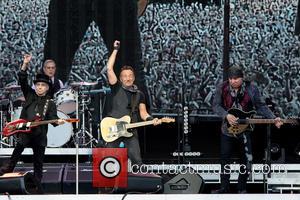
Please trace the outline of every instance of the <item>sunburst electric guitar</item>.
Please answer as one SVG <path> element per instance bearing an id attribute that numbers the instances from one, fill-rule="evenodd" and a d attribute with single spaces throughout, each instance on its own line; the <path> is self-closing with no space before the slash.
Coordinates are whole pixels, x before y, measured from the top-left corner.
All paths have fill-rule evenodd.
<path id="1" fill-rule="evenodd" d="M 59 119 L 40 121 L 28 121 L 24 119 L 20 119 L 7 123 L 3 129 L 3 136 L 8 137 L 14 134 L 19 133 L 27 133 L 31 132 L 31 128 L 46 124 L 52 123 L 56 123 L 58 120 Z M 69 119 L 62 119 L 66 122 L 71 122 L 69 123 L 77 122 L 80 120 L 78 119 L 71 118 Z"/>
<path id="2" fill-rule="evenodd" d="M 236 108 L 228 110 L 228 113 L 234 115 L 234 116 L 239 118 L 237 124 L 232 126 L 228 123 L 227 122 L 228 129 L 227 127 L 228 132 L 234 135 L 240 134 L 241 133 L 247 130 L 252 131 L 253 129 L 253 124 L 273 124 L 275 123 L 275 119 L 256 119 L 252 118 L 256 113 L 255 111 L 245 112 L 239 109 L 234 109 Z M 297 118 L 293 118 L 289 119 L 282 119 L 282 122 L 285 123 L 289 124 L 298 125 L 299 123 Z"/>
<path id="3" fill-rule="evenodd" d="M 125 115 L 121 118 L 118 119 L 110 117 L 107 117 L 102 120 L 100 124 L 101 131 L 101 135 L 104 141 L 109 142 L 115 141 L 117 139 L 121 137 L 130 137 L 133 135 L 132 133 L 127 131 L 129 129 L 145 126 L 154 124 L 154 120 L 149 121 L 133 123 L 130 123 L 131 119 L 130 116 Z M 175 122 L 175 119 L 166 117 L 159 119 L 162 123 L 166 123 Z"/>

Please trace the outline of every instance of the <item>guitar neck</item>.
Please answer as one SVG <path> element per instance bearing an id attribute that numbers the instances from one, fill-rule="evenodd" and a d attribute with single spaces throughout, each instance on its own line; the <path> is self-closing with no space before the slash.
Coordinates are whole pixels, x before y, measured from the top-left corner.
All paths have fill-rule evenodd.
<path id="1" fill-rule="evenodd" d="M 58 121 L 58 119 L 53 119 L 55 120 L 49 120 L 41 121 L 31 122 L 31 126 L 36 126 L 43 125 L 51 123 L 54 123 Z"/>
<path id="2" fill-rule="evenodd" d="M 270 124 L 275 123 L 275 119 L 241 119 L 240 118 L 239 123 L 244 124 L 242 123 L 249 124 Z M 288 119 L 282 119 L 280 120 L 284 123 L 293 123 L 293 121 Z"/>
<path id="3" fill-rule="evenodd" d="M 126 128 L 128 129 L 140 127 L 144 126 L 151 125 L 155 122 L 151 121 L 146 121 L 144 122 L 139 122 L 130 124 L 126 124 Z"/>

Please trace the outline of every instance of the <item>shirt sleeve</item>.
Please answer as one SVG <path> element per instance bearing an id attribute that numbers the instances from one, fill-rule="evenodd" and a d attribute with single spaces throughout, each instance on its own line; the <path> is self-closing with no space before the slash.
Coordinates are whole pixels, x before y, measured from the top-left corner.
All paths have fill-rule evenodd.
<path id="1" fill-rule="evenodd" d="M 26 99 L 30 91 L 31 93 L 33 90 L 28 84 L 28 78 L 27 78 L 28 76 L 26 71 L 20 70 L 18 73 L 19 85 L 20 83 L 21 89 L 25 98 Z"/>
<path id="2" fill-rule="evenodd" d="M 250 89 L 252 89 L 253 93 L 253 98 L 254 102 L 253 102 L 257 112 L 260 115 L 267 118 L 272 119 L 276 117 L 266 104 L 265 100 L 264 99 L 261 95 L 257 87 L 253 85 L 252 85 Z"/>
<path id="3" fill-rule="evenodd" d="M 214 96 L 213 101 L 213 108 L 212 108 L 214 112 L 224 120 L 226 117 L 228 113 L 224 108 L 223 106 L 222 99 L 222 88 L 223 84 L 221 84 L 217 86 Z"/>
<path id="4" fill-rule="evenodd" d="M 147 104 L 146 103 L 145 96 L 143 92 L 140 92 L 140 98 L 139 103 Z"/>
<path id="5" fill-rule="evenodd" d="M 115 84 L 111 85 L 109 85 L 111 89 L 111 93 L 114 94 L 120 89 L 121 86 L 122 88 L 120 81 L 117 81 Z"/>

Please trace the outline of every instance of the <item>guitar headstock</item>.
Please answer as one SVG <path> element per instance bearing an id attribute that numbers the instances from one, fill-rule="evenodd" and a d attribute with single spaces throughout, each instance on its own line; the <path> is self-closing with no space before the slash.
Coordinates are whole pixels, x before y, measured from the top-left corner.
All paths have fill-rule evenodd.
<path id="1" fill-rule="evenodd" d="M 173 118 L 168 117 L 164 117 L 160 119 L 162 123 L 168 123 L 175 122 L 175 119 Z"/>
<path id="2" fill-rule="evenodd" d="M 64 120 L 70 123 L 79 122 L 80 120 L 81 119 L 71 118 L 70 119 L 66 119 Z"/>

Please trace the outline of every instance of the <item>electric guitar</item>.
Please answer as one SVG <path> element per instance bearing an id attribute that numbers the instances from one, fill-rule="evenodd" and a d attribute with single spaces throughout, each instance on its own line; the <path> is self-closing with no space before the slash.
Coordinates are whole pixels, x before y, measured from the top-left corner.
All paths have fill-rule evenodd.
<path id="1" fill-rule="evenodd" d="M 131 119 L 130 116 L 126 115 L 121 118 L 118 119 L 110 117 L 107 117 L 102 120 L 100 124 L 101 131 L 101 135 L 104 141 L 109 142 L 115 141 L 117 139 L 121 137 L 131 137 L 133 134 L 127 131 L 128 129 L 145 126 L 154 124 L 154 121 L 149 121 L 133 123 L 130 124 Z M 164 118 L 159 119 L 162 123 L 166 123 L 175 122 L 175 119 L 171 118 L 164 117 Z"/>
<path id="2" fill-rule="evenodd" d="M 234 115 L 234 116 L 239 118 L 236 125 L 231 126 L 228 122 L 227 124 L 228 128 L 227 127 L 228 132 L 234 135 L 240 134 L 241 133 L 247 130 L 252 131 L 254 127 L 253 128 L 253 124 L 270 124 L 275 123 L 275 119 L 252 119 L 252 118 L 256 113 L 255 111 L 245 112 L 239 109 L 234 108 L 229 110 L 228 113 Z M 282 119 L 281 121 L 284 123 L 292 124 L 297 125 L 299 124 L 298 119 L 294 118 L 296 119 L 290 118 L 292 119 Z"/>
<path id="3" fill-rule="evenodd" d="M 31 132 L 31 128 L 36 127 L 40 125 L 43 125 L 51 123 L 56 123 L 58 120 L 59 119 L 40 121 L 28 121 L 24 119 L 20 119 L 7 123 L 3 129 L 3 133 L 2 131 L 3 136 L 8 137 L 14 134 L 19 133 L 26 133 Z M 78 119 L 71 118 L 69 119 L 62 119 L 66 122 L 73 123 L 73 122 L 77 122 L 80 120 Z"/>

